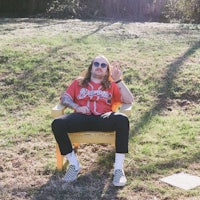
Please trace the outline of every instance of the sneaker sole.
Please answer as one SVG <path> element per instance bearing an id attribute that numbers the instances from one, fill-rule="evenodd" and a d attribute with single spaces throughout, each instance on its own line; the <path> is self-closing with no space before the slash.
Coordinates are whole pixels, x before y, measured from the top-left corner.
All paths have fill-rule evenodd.
<path id="1" fill-rule="evenodd" d="M 126 183 L 120 183 L 122 184 L 113 182 L 113 185 L 117 187 L 122 187 L 126 185 Z"/>

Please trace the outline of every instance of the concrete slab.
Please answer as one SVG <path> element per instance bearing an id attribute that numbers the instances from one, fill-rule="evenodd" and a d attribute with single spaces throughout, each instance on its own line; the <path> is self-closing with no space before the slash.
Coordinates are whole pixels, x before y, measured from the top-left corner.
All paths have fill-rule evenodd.
<path id="1" fill-rule="evenodd" d="M 181 172 L 181 173 L 174 174 L 167 177 L 165 177 L 161 179 L 159 179 L 163 182 L 170 184 L 170 185 L 178 187 L 185 190 L 189 190 L 194 188 L 200 186 L 200 177 L 196 176 Z"/>

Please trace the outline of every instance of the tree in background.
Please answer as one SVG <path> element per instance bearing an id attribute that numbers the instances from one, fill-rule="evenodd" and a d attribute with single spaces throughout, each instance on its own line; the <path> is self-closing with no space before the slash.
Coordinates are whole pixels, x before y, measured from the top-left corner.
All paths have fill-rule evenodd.
<path id="1" fill-rule="evenodd" d="M 48 5 L 47 8 L 47 15 L 51 16 L 49 17 L 68 18 L 91 18 L 97 15 L 99 11 L 97 10 L 96 12 L 95 7 L 99 8 L 100 6 L 100 1 L 98 0 L 93 1 L 87 0 L 51 0 Z"/>
<path id="2" fill-rule="evenodd" d="M 119 20 L 142 21 L 147 21 L 170 22 L 174 21 L 188 23 L 200 23 L 200 0 L 5 0 L 0 0 L 0 16 L 15 17 L 35 17 L 62 18 L 97 19 L 114 19 Z"/>
<path id="3" fill-rule="evenodd" d="M 163 13 L 164 16 L 169 22 L 174 20 L 186 23 L 200 23 L 200 0 L 168 0 Z"/>
<path id="4" fill-rule="evenodd" d="M 47 13 L 50 17 L 71 18 L 102 18 L 100 17 L 107 18 L 123 19 L 136 20 L 151 20 L 162 21 L 164 20 L 168 22 L 177 21 L 187 23 L 200 23 L 200 0 L 97 0 L 93 1 L 89 0 L 51 0 L 49 4 L 47 9 Z"/>

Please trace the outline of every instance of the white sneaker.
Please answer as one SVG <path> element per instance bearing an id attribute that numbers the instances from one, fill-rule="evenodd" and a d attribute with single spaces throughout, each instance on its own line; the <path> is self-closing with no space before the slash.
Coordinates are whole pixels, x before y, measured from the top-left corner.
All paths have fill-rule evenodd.
<path id="1" fill-rule="evenodd" d="M 116 169 L 114 172 L 113 185 L 116 186 L 124 186 L 126 184 L 127 180 L 125 175 L 123 169 Z"/>
<path id="2" fill-rule="evenodd" d="M 70 165 L 67 171 L 66 172 L 66 173 L 63 179 L 65 180 L 63 181 L 70 183 L 68 182 L 72 182 L 76 180 L 78 176 L 78 174 L 81 170 L 81 169 L 80 165 L 77 170 L 75 166 L 76 165 Z"/>

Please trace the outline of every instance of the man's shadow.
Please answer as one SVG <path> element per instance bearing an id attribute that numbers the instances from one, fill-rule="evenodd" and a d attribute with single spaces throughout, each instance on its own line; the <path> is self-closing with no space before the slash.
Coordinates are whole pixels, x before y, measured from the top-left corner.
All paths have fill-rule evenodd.
<path id="1" fill-rule="evenodd" d="M 68 163 L 65 163 L 63 172 L 54 171 L 48 182 L 38 189 L 34 195 L 33 199 L 36 200 L 54 199 L 57 200 L 85 200 L 83 199 L 92 200 L 100 200 L 98 199 L 107 200 L 116 199 L 125 200 L 129 200 L 126 198 L 118 197 L 118 193 L 121 187 L 117 187 L 113 186 L 112 182 L 113 176 L 113 171 L 114 157 L 115 153 L 114 148 L 110 149 L 108 146 L 109 151 L 99 150 L 99 154 L 96 160 L 89 163 L 89 167 L 84 168 L 80 174 L 77 180 L 71 183 L 64 183 L 63 179 Z M 84 167 L 83 165 L 87 163 L 83 163 L 82 167 Z M 84 151 L 84 146 L 83 149 Z"/>

